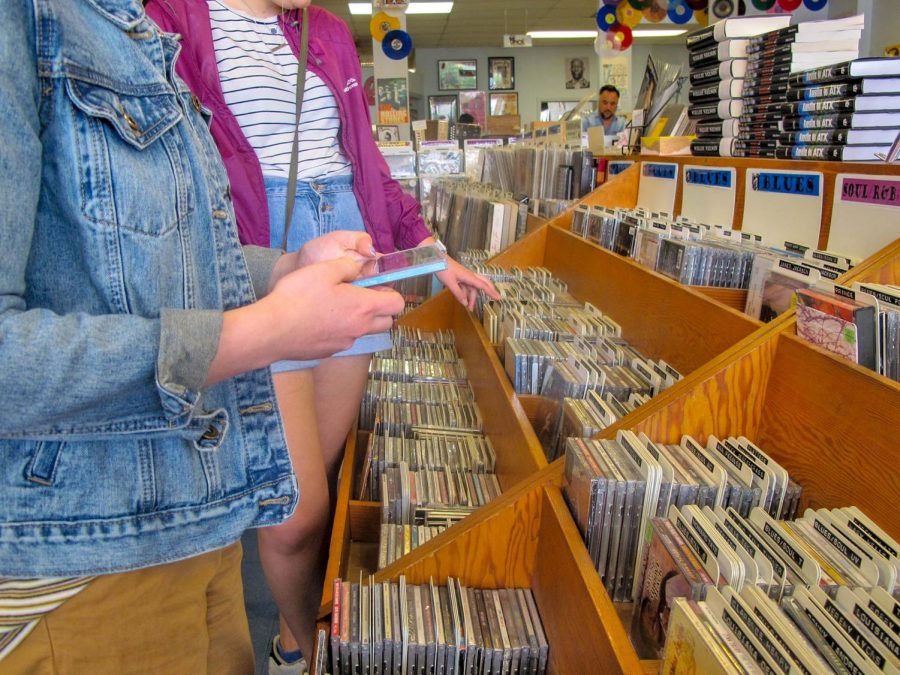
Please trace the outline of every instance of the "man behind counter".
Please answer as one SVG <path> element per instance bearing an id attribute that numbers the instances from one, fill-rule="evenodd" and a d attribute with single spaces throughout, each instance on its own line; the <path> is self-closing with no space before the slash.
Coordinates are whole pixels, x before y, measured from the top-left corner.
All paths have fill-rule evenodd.
<path id="1" fill-rule="evenodd" d="M 607 84 L 600 88 L 598 101 L 597 112 L 586 118 L 585 129 L 589 127 L 603 126 L 605 136 L 614 136 L 625 130 L 628 121 L 623 117 L 616 114 L 620 96 L 619 91 L 615 86 Z"/>

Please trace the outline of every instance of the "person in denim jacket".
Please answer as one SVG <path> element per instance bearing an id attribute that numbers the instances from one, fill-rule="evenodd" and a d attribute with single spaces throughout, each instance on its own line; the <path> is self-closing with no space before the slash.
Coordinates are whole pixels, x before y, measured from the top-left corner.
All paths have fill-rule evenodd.
<path id="1" fill-rule="evenodd" d="M 249 672 L 253 660 L 240 588 L 238 539 L 245 528 L 279 524 L 291 515 L 298 497 L 269 368 L 274 360 L 320 358 L 346 348 L 362 335 L 387 330 L 404 303 L 399 293 L 351 286 L 373 244 L 367 233 L 331 234 L 293 254 L 239 243 L 226 173 L 208 131 L 208 114 L 173 72 L 179 44 L 145 16 L 140 0 L 5 0 L 0 8 L 0 388 L 0 596 L 18 598 L 19 611 L 0 601 L 0 669 L 5 673 Z"/>
<path id="2" fill-rule="evenodd" d="M 260 243 L 291 250 L 324 230 L 334 229 L 368 231 L 380 253 L 434 243 L 417 201 L 404 193 L 391 174 L 374 140 L 359 59 L 350 30 L 341 19 L 308 0 L 148 0 L 147 11 L 162 29 L 181 35 L 182 51 L 175 68 L 213 117 L 210 129 L 224 160 L 233 191 L 239 236 L 244 243 Z M 335 357 L 313 362 L 274 364 L 276 392 L 284 411 L 289 448 L 304 498 L 293 518 L 282 526 L 258 530 L 260 556 L 266 578 L 280 612 L 280 628 L 272 646 L 270 672 L 287 675 L 304 671 L 303 654 L 310 655 L 327 562 L 324 554 L 344 446 L 361 404 L 372 354 L 390 348 L 390 335 L 367 337 Z M 499 296 L 489 281 L 448 258 L 448 268 L 437 276 L 460 302 L 471 309 L 480 290 L 497 300 Z M 295 98 L 303 16 L 308 16 L 308 53 L 303 100 L 298 125 Z M 291 226 L 285 229 L 285 207 L 290 169 L 298 172 Z M 290 152 L 295 128 L 299 136 L 296 161 Z"/>

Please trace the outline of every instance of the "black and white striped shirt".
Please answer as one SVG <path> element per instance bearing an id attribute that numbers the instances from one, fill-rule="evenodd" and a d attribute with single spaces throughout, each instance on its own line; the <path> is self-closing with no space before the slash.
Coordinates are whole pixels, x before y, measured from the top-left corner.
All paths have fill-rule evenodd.
<path id="1" fill-rule="evenodd" d="M 256 18 L 228 7 L 217 0 L 208 0 L 215 55 L 225 101 L 236 118 L 245 136 L 257 154 L 264 174 L 288 177 L 295 116 L 297 60 L 286 41 L 276 17 Z M 315 74 L 307 69 L 299 129 L 298 179 L 307 180 L 328 175 L 350 173 L 352 167 L 341 151 L 339 140 L 340 121 L 335 99 L 325 83 Z"/>

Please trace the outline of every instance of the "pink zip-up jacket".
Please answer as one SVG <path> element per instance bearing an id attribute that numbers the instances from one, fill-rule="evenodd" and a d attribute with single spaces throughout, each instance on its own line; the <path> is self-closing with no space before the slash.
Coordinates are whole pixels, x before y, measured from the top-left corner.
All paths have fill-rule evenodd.
<path id="1" fill-rule="evenodd" d="M 313 6 L 308 9 L 310 18 L 308 68 L 324 81 L 334 96 L 340 115 L 340 144 L 353 169 L 353 189 L 366 227 L 379 253 L 414 247 L 431 234 L 421 216 L 418 202 L 404 193 L 398 183 L 390 177 L 389 170 L 372 137 L 368 105 L 364 94 L 361 70 L 353 39 L 344 22 L 324 9 Z M 146 6 L 147 13 L 164 31 L 182 34 L 183 48 L 176 62 L 176 70 L 200 101 L 213 115 L 210 129 L 223 159 L 229 179 L 241 243 L 268 246 L 270 225 L 261 167 L 256 155 L 226 103 L 219 79 L 206 0 L 150 0 Z M 298 56 L 301 12 L 294 10 L 281 15 L 280 23 L 291 49 Z"/>

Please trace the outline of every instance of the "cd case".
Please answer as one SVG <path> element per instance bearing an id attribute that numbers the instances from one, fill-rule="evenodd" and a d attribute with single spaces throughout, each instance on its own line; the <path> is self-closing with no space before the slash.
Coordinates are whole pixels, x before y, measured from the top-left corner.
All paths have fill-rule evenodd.
<path id="1" fill-rule="evenodd" d="M 362 276 L 352 282 L 356 286 L 366 287 L 380 285 L 411 277 L 424 275 L 439 272 L 447 268 L 447 263 L 445 249 L 440 245 L 437 244 L 392 252 L 381 256 L 367 263 L 363 269 Z"/>

